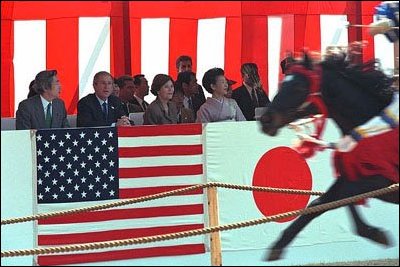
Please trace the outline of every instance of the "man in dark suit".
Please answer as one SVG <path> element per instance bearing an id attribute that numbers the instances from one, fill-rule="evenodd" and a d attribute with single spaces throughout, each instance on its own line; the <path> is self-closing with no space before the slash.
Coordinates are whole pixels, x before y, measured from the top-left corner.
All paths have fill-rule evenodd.
<path id="1" fill-rule="evenodd" d="M 95 92 L 94 94 L 90 94 L 79 100 L 78 104 L 77 121 L 77 127 L 86 127 L 109 126 L 115 126 L 130 125 L 127 115 L 124 111 L 120 99 L 112 94 L 113 90 L 113 79 L 110 73 L 101 70 L 100 72 L 96 73 L 93 80 L 93 85 Z"/>
<path id="2" fill-rule="evenodd" d="M 66 128 L 70 127 L 67 118 L 67 114 L 64 102 L 59 97 L 61 87 L 56 70 L 46 70 L 38 73 L 35 78 L 34 88 L 37 93 L 38 94 L 20 102 L 16 114 L 16 130 L 33 129 L 60 128 Z"/>
<path id="3" fill-rule="evenodd" d="M 196 117 L 197 112 L 202 104 L 204 104 L 206 100 L 204 92 L 202 86 L 198 84 L 197 88 L 197 92 L 192 96 L 190 97 L 191 105 L 193 106 L 193 110 Z M 192 60 L 190 56 L 182 55 L 176 60 L 176 66 L 178 74 L 187 71 L 192 72 Z"/>
<path id="4" fill-rule="evenodd" d="M 261 84 L 257 65 L 254 63 L 246 63 L 241 66 L 241 71 L 243 82 L 242 86 L 234 90 L 233 89 L 232 98 L 235 99 L 247 121 L 255 120 L 255 108 L 260 107 L 266 107 L 271 102 L 263 89 Z"/>
<path id="5" fill-rule="evenodd" d="M 134 93 L 134 97 L 130 103 L 134 104 L 137 110 L 133 112 L 145 112 L 147 108 L 150 105 L 144 99 L 144 98 L 149 92 L 149 88 L 148 81 L 143 74 L 138 74 L 133 77 L 133 81 L 135 86 Z"/>

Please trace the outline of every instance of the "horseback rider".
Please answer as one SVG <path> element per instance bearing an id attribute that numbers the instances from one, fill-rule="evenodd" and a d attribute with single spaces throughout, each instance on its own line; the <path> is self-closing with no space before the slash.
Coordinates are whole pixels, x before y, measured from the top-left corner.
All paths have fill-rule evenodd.
<path id="1" fill-rule="evenodd" d="M 362 138 L 379 134 L 398 127 L 399 119 L 399 85 L 398 81 L 399 67 L 399 28 L 399 1 L 385 1 L 378 5 L 375 10 L 377 21 L 370 24 L 369 32 L 373 37 L 377 34 L 384 34 L 388 40 L 394 44 L 394 80 L 392 88 L 395 90 L 391 104 L 384 109 L 379 116 L 376 116 L 365 123 L 352 130 L 350 135 L 344 136 L 337 144 L 339 151 L 346 152 L 351 151 L 356 145 L 358 141 Z"/>

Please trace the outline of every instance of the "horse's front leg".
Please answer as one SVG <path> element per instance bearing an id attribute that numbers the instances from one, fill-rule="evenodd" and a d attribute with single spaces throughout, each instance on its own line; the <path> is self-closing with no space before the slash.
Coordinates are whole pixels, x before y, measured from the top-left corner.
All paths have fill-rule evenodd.
<path id="1" fill-rule="evenodd" d="M 293 222 L 289 227 L 285 229 L 283 233 L 280 237 L 274 244 L 271 248 L 270 252 L 266 256 L 265 260 L 270 261 L 276 260 L 280 259 L 283 253 L 285 248 L 289 245 L 303 228 L 307 225 L 315 218 L 326 211 L 321 211 L 321 212 L 304 215 L 302 215 Z M 341 179 L 338 179 L 329 189 L 326 193 L 321 196 L 310 203 L 307 207 L 312 207 L 318 205 L 330 202 L 337 199 L 337 192 L 339 192 L 343 182 Z"/>
<path id="2" fill-rule="evenodd" d="M 270 252 L 266 256 L 265 260 L 272 261 L 280 259 L 283 253 L 285 248 L 289 245 L 303 228 L 307 225 L 315 218 L 322 214 L 323 212 L 319 213 L 315 213 L 304 215 L 302 215 L 298 218 L 287 228 L 283 232 L 280 238 L 274 244 L 271 248 Z M 312 202 L 308 207 L 316 206 L 322 204 L 321 197 Z"/>
<path id="3" fill-rule="evenodd" d="M 356 232 L 359 236 L 364 237 L 378 243 L 386 246 L 390 246 L 391 242 L 387 236 L 384 231 L 376 227 L 371 226 L 364 222 L 359 213 L 354 205 L 349 205 L 349 209 L 352 215 L 356 230 Z"/>

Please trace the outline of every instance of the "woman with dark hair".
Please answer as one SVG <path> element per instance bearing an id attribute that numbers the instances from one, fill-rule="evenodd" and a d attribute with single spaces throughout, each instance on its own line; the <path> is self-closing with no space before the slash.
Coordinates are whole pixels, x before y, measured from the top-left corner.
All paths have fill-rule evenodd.
<path id="1" fill-rule="evenodd" d="M 143 115 L 144 119 L 144 125 L 153 125 L 172 124 L 176 124 L 177 122 L 178 111 L 174 102 L 170 101 L 172 99 L 174 91 L 174 86 L 172 78 L 168 75 L 162 74 L 157 74 L 154 78 L 151 87 L 151 93 L 157 97 L 148 107 Z"/>
<path id="2" fill-rule="evenodd" d="M 212 94 L 212 97 L 207 98 L 206 102 L 201 106 L 197 113 L 197 117 L 196 122 L 208 123 L 208 122 L 231 121 L 247 121 L 237 103 L 234 99 L 226 98 L 225 96 L 227 93 L 228 87 L 228 83 L 224 75 L 224 71 L 220 68 L 212 68 L 204 74 L 202 82 L 203 86 L 208 92 Z"/>

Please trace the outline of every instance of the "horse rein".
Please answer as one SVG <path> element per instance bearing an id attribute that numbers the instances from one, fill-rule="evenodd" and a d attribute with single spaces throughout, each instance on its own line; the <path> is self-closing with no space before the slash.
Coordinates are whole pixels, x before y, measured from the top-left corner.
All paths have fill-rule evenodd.
<path id="1" fill-rule="evenodd" d="M 322 69 L 320 65 L 316 65 L 314 70 L 308 69 L 304 66 L 296 64 L 290 66 L 286 73 L 287 75 L 294 74 L 299 74 L 307 78 L 310 84 L 310 92 L 306 99 L 304 103 L 299 106 L 298 110 L 302 110 L 306 108 L 309 104 L 314 104 L 321 113 L 319 116 L 315 116 L 311 121 L 313 122 L 315 129 L 315 133 L 312 134 L 307 138 L 300 134 L 300 138 L 305 140 L 297 149 L 303 156 L 307 158 L 312 156 L 316 150 L 322 150 L 326 148 L 332 148 L 332 145 L 320 140 L 326 124 L 326 119 L 328 115 L 327 108 L 322 98 L 321 91 L 320 92 L 321 86 Z"/>
<path id="2" fill-rule="evenodd" d="M 313 120 L 314 126 L 315 124 L 316 132 L 312 136 L 315 138 L 320 139 L 321 136 L 326 124 L 326 119 L 328 115 L 327 108 L 325 104 L 322 99 L 320 88 L 322 73 L 322 69 L 320 65 L 316 65 L 314 70 L 310 70 L 305 67 L 301 65 L 291 65 L 287 71 L 287 74 L 298 74 L 302 75 L 308 79 L 310 84 L 310 92 L 305 101 L 301 106 L 300 104 L 299 111 L 311 104 L 314 104 L 322 115 L 318 117 Z"/>

